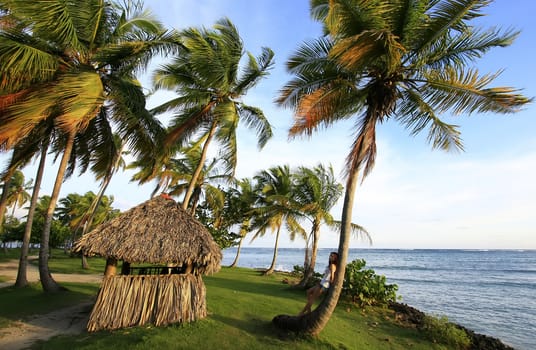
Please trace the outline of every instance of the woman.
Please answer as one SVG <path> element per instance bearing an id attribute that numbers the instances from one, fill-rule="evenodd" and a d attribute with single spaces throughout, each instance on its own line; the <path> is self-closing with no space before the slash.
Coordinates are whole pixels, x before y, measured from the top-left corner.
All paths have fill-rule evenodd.
<path id="1" fill-rule="evenodd" d="M 329 257 L 329 261 L 328 265 L 325 270 L 324 274 L 320 282 L 307 290 L 307 302 L 300 315 L 311 312 L 311 308 L 316 299 L 326 291 L 328 290 L 330 286 L 334 279 L 335 273 L 337 267 L 338 261 L 339 256 L 337 252 L 331 252 Z"/>

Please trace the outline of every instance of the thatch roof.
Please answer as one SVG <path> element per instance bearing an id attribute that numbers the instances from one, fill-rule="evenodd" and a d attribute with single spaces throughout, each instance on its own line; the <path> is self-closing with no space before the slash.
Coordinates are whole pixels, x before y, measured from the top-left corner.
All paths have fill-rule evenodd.
<path id="1" fill-rule="evenodd" d="M 82 253 L 89 256 L 98 255 L 108 258 L 113 258 L 131 263 L 171 263 L 179 265 L 188 264 L 194 264 L 199 273 L 211 273 L 219 271 L 222 255 L 221 250 L 205 227 L 179 206 L 175 201 L 162 196 L 158 196 L 126 211 L 117 217 L 99 226 L 84 236 L 75 243 L 74 251 Z"/>

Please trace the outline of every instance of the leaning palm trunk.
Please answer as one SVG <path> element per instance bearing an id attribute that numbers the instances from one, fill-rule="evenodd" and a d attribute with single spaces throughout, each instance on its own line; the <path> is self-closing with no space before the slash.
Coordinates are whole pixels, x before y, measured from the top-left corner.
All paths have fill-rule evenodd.
<path id="1" fill-rule="evenodd" d="M 349 174 L 342 212 L 341 229 L 338 252 L 339 256 L 339 261 L 334 280 L 325 298 L 317 308 L 310 313 L 299 316 L 278 315 L 271 321 L 280 328 L 306 334 L 317 335 L 321 332 L 329 320 L 338 302 L 343 286 L 351 230 L 351 221 L 355 190 L 357 185 L 358 171 L 354 170 Z"/>
<path id="2" fill-rule="evenodd" d="M 233 262 L 229 267 L 236 267 L 238 263 L 239 256 L 241 251 L 242 242 L 243 242 L 244 237 L 243 235 L 240 239 L 235 258 Z"/>
<path id="3" fill-rule="evenodd" d="M 73 148 L 76 133 L 75 129 L 69 133 L 63 156 L 61 161 L 51 197 L 49 206 L 46 213 L 44 229 L 41 236 L 39 258 L 39 273 L 42 286 L 45 292 L 58 292 L 63 289 L 51 276 L 48 265 L 49 253 L 49 241 L 51 228 L 53 217 L 67 165 Z"/>
<path id="4" fill-rule="evenodd" d="M 269 275 L 273 273 L 275 269 L 276 259 L 277 259 L 278 247 L 278 242 L 280 234 L 280 226 L 279 226 L 277 231 L 274 249 L 273 257 L 271 265 L 264 273 L 265 275 Z"/>
<path id="5" fill-rule="evenodd" d="M 39 190 L 41 185 L 48 147 L 48 142 L 44 142 L 42 146 L 40 160 L 32 193 L 31 201 L 27 216 L 27 220 L 24 233 L 19 262 L 17 277 L 15 284 L 15 287 L 20 288 L 24 287 L 28 285 L 27 274 L 28 254 L 34 215 L 39 195 Z"/>
<path id="6" fill-rule="evenodd" d="M 217 123 L 213 122 L 211 129 L 203 146 L 202 153 L 197 166 L 188 186 L 188 188 L 185 194 L 184 200 L 182 205 L 183 209 L 187 210 L 191 198 L 195 188 L 195 186 L 203 168 L 206 157 L 207 156 L 208 146 L 216 130 Z M 192 217 L 195 213 L 195 211 L 192 211 Z"/>

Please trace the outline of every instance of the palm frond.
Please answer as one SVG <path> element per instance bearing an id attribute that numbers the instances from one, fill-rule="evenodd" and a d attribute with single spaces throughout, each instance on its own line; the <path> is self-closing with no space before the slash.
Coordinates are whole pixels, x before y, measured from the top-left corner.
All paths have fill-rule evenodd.
<path id="1" fill-rule="evenodd" d="M 240 121 L 245 123 L 248 128 L 256 131 L 258 142 L 258 148 L 261 149 L 265 146 L 268 141 L 272 138 L 273 134 L 271 125 L 269 121 L 264 114 L 259 108 L 243 104 L 239 104 L 237 107 L 240 117 Z"/>
<path id="2" fill-rule="evenodd" d="M 433 71 L 427 72 L 426 77 L 427 84 L 424 87 L 423 95 L 428 104 L 437 111 L 442 112 L 451 111 L 456 114 L 480 112 L 513 113 L 532 100 L 522 95 L 515 92 L 519 91 L 509 87 L 498 87 L 490 88 L 489 85 L 500 73 L 490 74 L 480 76 L 477 69 L 469 70 L 456 70 L 451 68 L 447 68 L 441 71 Z"/>
<path id="3" fill-rule="evenodd" d="M 58 62 L 54 54 L 49 52 L 50 48 L 44 43 L 37 40 L 32 36 L 22 32 L 15 33 L 0 31 L 0 77 L 0 90 L 2 93 L 19 91 L 32 85 L 37 83 L 49 81 L 56 73 L 58 68 Z"/>
<path id="4" fill-rule="evenodd" d="M 515 39 L 520 32 L 510 30 L 503 32 L 497 29 L 481 30 L 468 28 L 468 29 L 456 35 L 447 34 L 440 38 L 432 45 L 427 49 L 420 52 L 418 57 L 411 62 L 411 66 L 416 68 L 421 67 L 436 69 L 442 69 L 449 66 L 462 66 L 470 63 L 481 57 L 492 48 L 509 46 Z"/>
<path id="5" fill-rule="evenodd" d="M 483 14 L 479 11 L 485 6 L 490 3 L 490 0 L 443 0 L 431 4 L 435 5 L 428 9 L 429 19 L 423 28 L 419 37 L 420 41 L 414 47 L 415 52 L 419 52 L 424 48 L 435 43 L 440 38 L 452 31 L 464 32 L 468 26 L 467 22 Z"/>
<path id="6" fill-rule="evenodd" d="M 436 115 L 433 108 L 423 100 L 420 94 L 413 90 L 408 90 L 403 92 L 403 97 L 399 107 L 395 118 L 403 124 L 410 132 L 412 136 L 416 135 L 428 127 L 429 129 L 427 141 L 432 144 L 432 148 L 439 148 L 448 151 L 456 150 L 463 151 L 463 144 L 457 126 L 445 123 Z"/>
<path id="7" fill-rule="evenodd" d="M 9 4 L 10 11 L 18 18 L 25 19 L 27 25 L 36 36 L 46 38 L 51 41 L 60 46 L 70 46 L 74 51 L 83 55 L 88 50 L 79 39 L 75 22 L 73 18 L 84 14 L 85 8 L 74 1 L 46 0 L 37 0 L 29 2 L 24 0 L 12 0 Z"/>
<path id="8" fill-rule="evenodd" d="M 274 52 L 269 48 L 263 46 L 261 55 L 256 59 L 248 52 L 248 61 L 246 66 L 243 71 L 243 73 L 236 83 L 234 90 L 237 95 L 242 95 L 249 89 L 255 86 L 259 82 L 261 78 L 268 75 L 270 70 L 274 65 L 273 56 L 274 58 Z"/>

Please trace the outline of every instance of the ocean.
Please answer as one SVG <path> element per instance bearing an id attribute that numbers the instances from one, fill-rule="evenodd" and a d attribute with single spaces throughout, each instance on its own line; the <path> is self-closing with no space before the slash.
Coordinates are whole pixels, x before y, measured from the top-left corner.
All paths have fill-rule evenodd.
<path id="1" fill-rule="evenodd" d="M 431 315 L 445 316 L 451 321 L 483 334 L 499 338 L 506 344 L 520 350 L 529 350 L 536 349 L 536 250 L 453 250 L 418 249 L 412 250 L 382 249 L 350 249 L 348 262 L 357 259 L 365 259 L 367 268 L 373 269 L 377 274 L 386 276 L 388 283 L 398 284 L 398 295 L 402 297 L 400 301 Z M 238 263 L 240 267 L 259 268 L 268 268 L 272 260 L 273 248 L 242 248 Z M 303 265 L 304 257 L 304 250 L 295 248 L 279 248 L 276 269 L 284 271 L 292 271 L 294 265 Z M 337 249 L 319 249 L 316 267 L 317 271 L 323 270 L 327 263 L 329 253 Z M 236 255 L 236 248 L 224 249 L 222 266 L 230 266 Z"/>

